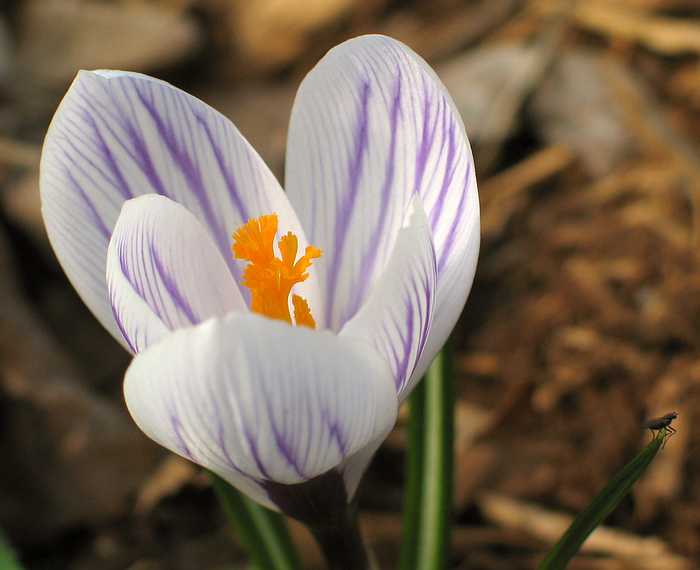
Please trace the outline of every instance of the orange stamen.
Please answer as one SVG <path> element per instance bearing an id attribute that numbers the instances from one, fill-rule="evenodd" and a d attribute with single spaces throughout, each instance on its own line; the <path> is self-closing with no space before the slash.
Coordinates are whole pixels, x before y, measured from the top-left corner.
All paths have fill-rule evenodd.
<path id="1" fill-rule="evenodd" d="M 304 326 L 312 329 L 316 329 L 316 324 L 311 312 L 307 301 L 299 295 L 292 295 L 292 301 L 294 308 L 294 317 L 297 326 Z"/>
<path id="2" fill-rule="evenodd" d="M 275 213 L 250 220 L 233 234 L 234 243 L 232 247 L 234 258 L 249 261 L 243 275 L 243 285 L 251 289 L 251 311 L 292 324 L 289 306 L 289 298 L 293 286 L 306 280 L 313 259 L 319 258 L 322 254 L 321 250 L 312 246 L 307 246 L 304 255 L 297 260 L 298 244 L 298 237 L 290 231 L 281 237 L 278 243 L 281 259 L 275 255 L 273 244 L 278 228 L 278 218 Z M 295 325 L 315 328 L 315 321 L 312 315 L 307 301 L 298 295 L 292 295 Z"/>

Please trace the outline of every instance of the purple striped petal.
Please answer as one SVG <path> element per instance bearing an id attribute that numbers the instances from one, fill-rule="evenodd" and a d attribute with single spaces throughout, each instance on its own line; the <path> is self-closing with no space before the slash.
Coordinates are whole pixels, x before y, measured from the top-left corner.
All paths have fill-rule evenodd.
<path id="1" fill-rule="evenodd" d="M 231 311 L 248 312 L 247 306 L 212 238 L 193 215 L 182 206 L 162 196 L 148 195 L 126 201 L 114 229 L 107 253 L 107 279 L 109 298 L 115 321 L 129 349 L 135 353 L 140 352 L 172 330 L 197 324 L 211 317 L 225 315 Z"/>
<path id="2" fill-rule="evenodd" d="M 215 472 L 262 503 L 270 504 L 260 485 L 268 481 L 286 484 L 303 482 L 336 467 L 390 429 L 396 419 L 397 401 L 390 373 L 382 358 L 364 343 L 341 338 L 329 332 L 294 327 L 253 314 L 237 314 L 221 319 L 213 319 L 196 327 L 178 330 L 135 357 L 126 375 L 124 390 L 128 408 L 138 425 L 148 436 L 169 449 Z"/>
<path id="3" fill-rule="evenodd" d="M 193 213 L 211 235 L 217 248 L 234 276 L 239 278 L 243 265 L 231 259 L 231 234 L 251 217 L 277 212 L 281 231 L 294 231 L 300 238 L 300 247 L 305 247 L 306 241 L 296 216 L 279 184 L 255 151 L 228 120 L 201 101 L 159 80 L 135 73 L 100 71 L 79 73 L 56 113 L 47 134 L 42 154 L 40 182 L 43 213 L 49 236 L 58 258 L 73 284 L 96 316 L 119 339 L 121 335 L 113 319 L 104 277 L 107 246 L 122 205 L 126 200 L 142 194 L 157 193 L 180 203 Z M 300 287 L 317 312 L 321 304 L 312 290 L 315 280 L 310 279 Z"/>
<path id="4" fill-rule="evenodd" d="M 431 232 L 426 214 L 419 199 L 415 198 L 408 214 L 405 226 L 399 233 L 393 252 L 384 272 L 360 310 L 341 330 L 340 336 L 361 338 L 369 341 L 391 366 L 396 389 L 400 402 L 408 395 L 416 379 L 412 378 L 414 370 L 424 351 L 431 329 L 435 300 L 437 277 L 436 259 L 431 240 Z"/>
<path id="5" fill-rule="evenodd" d="M 412 197 L 419 194 L 426 211 L 431 230 L 438 270 L 435 321 L 420 368 L 430 361 L 451 330 L 466 300 L 472 282 L 478 250 L 479 219 L 478 198 L 471 152 L 463 124 L 447 91 L 424 61 L 402 43 L 383 36 L 364 36 L 344 43 L 331 50 L 303 81 L 293 108 L 288 142 L 286 180 L 288 195 L 311 241 L 325 251 L 325 264 L 318 269 L 325 303 L 325 325 L 337 331 L 359 310 L 386 267 Z"/>

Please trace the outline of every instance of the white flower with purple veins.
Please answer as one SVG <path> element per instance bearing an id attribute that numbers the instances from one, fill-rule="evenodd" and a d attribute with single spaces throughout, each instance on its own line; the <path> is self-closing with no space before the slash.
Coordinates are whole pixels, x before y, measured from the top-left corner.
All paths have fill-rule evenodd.
<path id="1" fill-rule="evenodd" d="M 382 36 L 365 36 L 344 43 L 330 51 L 302 82 L 292 111 L 286 159 L 286 192 L 234 125 L 206 104 L 162 81 L 134 73 L 114 71 L 80 72 L 54 116 L 43 147 L 40 182 L 44 219 L 53 248 L 72 283 L 99 321 L 135 356 L 125 376 L 124 391 L 129 411 L 142 430 L 156 442 L 211 470 L 264 505 L 304 518 L 298 491 L 324 492 L 329 501 L 350 501 L 372 455 L 394 424 L 398 409 L 447 338 L 465 303 L 473 278 L 479 246 L 479 208 L 473 161 L 463 125 L 446 90 L 426 63 L 403 44 Z"/>

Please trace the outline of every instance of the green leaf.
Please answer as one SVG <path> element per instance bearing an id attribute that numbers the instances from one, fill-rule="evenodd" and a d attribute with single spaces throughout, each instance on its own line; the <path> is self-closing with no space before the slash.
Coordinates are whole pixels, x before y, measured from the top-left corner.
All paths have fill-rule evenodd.
<path id="1" fill-rule="evenodd" d="M 587 508 L 578 515 L 568 529 L 539 566 L 537 570 L 561 570 L 567 567 L 570 561 L 576 554 L 592 531 L 616 508 L 650 464 L 670 434 L 664 428 L 641 452 L 610 480 L 608 484 L 593 500 Z"/>
<path id="2" fill-rule="evenodd" d="M 451 505 L 453 481 L 454 401 L 450 352 L 445 348 L 437 356 L 410 401 L 411 411 L 408 458 L 409 458 L 401 565 L 402 570 L 431 570 L 447 567 L 449 550 Z"/>
<path id="3" fill-rule="evenodd" d="M 238 538 L 248 552 L 253 567 L 258 570 L 299 570 L 301 566 L 300 560 L 291 539 L 283 516 L 261 506 L 244 496 L 225 481 L 216 475 L 210 472 L 210 476 L 216 493 L 225 512 L 236 533 Z"/>
<path id="4" fill-rule="evenodd" d="M 15 554 L 9 543 L 3 534 L 0 531 L 0 570 L 22 570 L 22 567 L 17 559 Z"/>

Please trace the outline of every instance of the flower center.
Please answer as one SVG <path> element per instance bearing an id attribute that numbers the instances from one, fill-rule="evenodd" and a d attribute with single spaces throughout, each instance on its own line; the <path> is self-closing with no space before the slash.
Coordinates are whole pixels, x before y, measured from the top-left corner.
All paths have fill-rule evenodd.
<path id="1" fill-rule="evenodd" d="M 249 261 L 244 271 L 242 284 L 250 289 L 252 295 L 250 308 L 253 312 L 292 324 L 289 306 L 289 296 L 294 285 L 308 279 L 308 269 L 312 263 L 312 259 L 319 258 L 322 253 L 320 249 L 312 246 L 307 246 L 304 255 L 297 260 L 298 238 L 294 233 L 290 232 L 280 238 L 278 242 L 281 258 L 276 256 L 273 245 L 278 230 L 278 215 L 273 214 L 251 219 L 233 234 L 234 243 L 232 247 L 234 258 Z M 316 324 L 307 301 L 299 295 L 294 294 L 291 299 L 294 310 L 294 325 L 315 328 Z"/>

